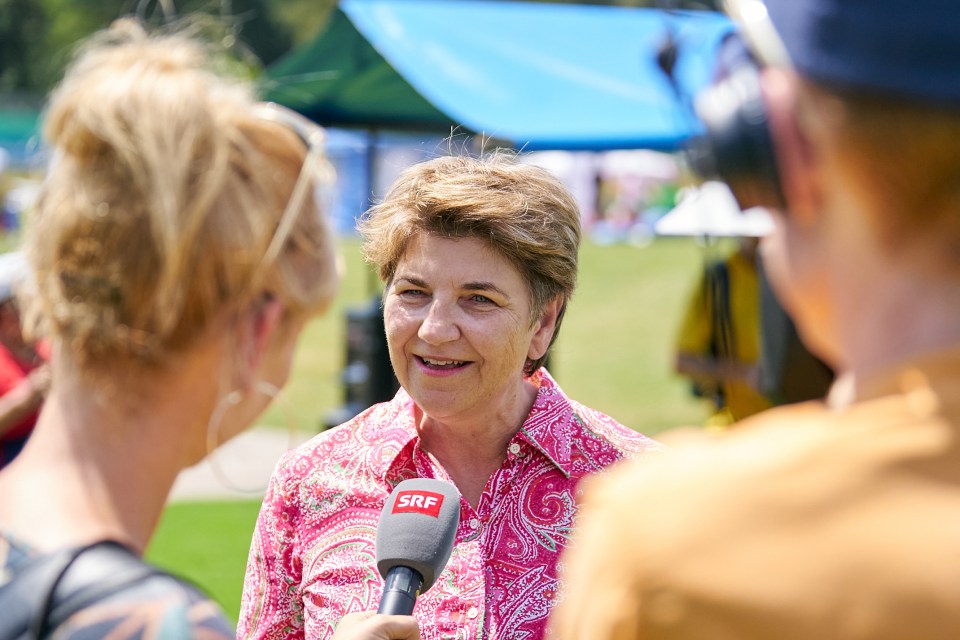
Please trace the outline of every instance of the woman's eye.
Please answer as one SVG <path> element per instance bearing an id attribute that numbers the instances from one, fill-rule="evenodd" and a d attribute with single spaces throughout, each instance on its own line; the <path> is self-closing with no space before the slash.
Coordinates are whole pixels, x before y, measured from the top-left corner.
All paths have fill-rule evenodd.
<path id="1" fill-rule="evenodd" d="M 404 297 L 418 297 L 426 294 L 422 290 L 416 289 L 404 289 L 397 292 L 397 295 Z"/>
<path id="2" fill-rule="evenodd" d="M 469 297 L 471 301 L 483 304 L 494 304 L 491 299 L 483 295 L 475 294 Z"/>

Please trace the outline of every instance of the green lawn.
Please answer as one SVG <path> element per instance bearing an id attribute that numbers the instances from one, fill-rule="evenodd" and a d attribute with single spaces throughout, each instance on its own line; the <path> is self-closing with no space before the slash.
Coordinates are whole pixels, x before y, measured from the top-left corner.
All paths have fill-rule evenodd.
<path id="1" fill-rule="evenodd" d="M 706 415 L 706 407 L 689 396 L 687 383 L 671 373 L 672 345 L 682 309 L 701 267 L 702 251 L 691 239 L 660 239 L 643 248 L 622 244 L 602 246 L 586 242 L 581 251 L 580 282 L 554 350 L 551 369 L 567 394 L 579 401 L 603 411 L 644 434 L 653 435 L 666 428 L 682 424 L 699 424 Z M 229 615 L 236 619 L 248 546 L 259 503 L 255 501 L 180 503 L 169 506 L 147 555 L 150 560 L 196 582 L 221 603 Z M 338 376 L 343 360 L 343 308 L 367 301 L 376 289 L 365 266 L 361 263 L 355 241 L 346 241 L 341 248 L 349 270 L 337 302 L 330 312 L 310 325 L 301 340 L 292 377 L 279 404 L 287 409 L 272 408 L 263 419 L 266 424 L 286 425 L 291 418 L 300 429 L 316 432 L 325 414 L 342 402 Z"/>
<path id="2" fill-rule="evenodd" d="M 261 501 L 239 501 L 174 503 L 168 506 L 158 529 L 145 555 L 149 561 L 191 581 L 219 602 L 227 613 L 235 622 L 238 615 L 247 554 Z"/>

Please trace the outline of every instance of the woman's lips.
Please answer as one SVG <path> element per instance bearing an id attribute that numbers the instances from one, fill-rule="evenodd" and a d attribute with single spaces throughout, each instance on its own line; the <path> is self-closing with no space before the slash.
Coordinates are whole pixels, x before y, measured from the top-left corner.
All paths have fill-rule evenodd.
<path id="1" fill-rule="evenodd" d="M 419 356 L 415 357 L 421 368 L 434 373 L 439 373 L 454 372 L 462 369 L 468 365 L 469 361 L 447 359 Z"/>

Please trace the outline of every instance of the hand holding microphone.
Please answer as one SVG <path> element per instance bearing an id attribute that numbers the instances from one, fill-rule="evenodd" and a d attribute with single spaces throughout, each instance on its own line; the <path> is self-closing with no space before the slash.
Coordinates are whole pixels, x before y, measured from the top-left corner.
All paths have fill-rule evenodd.
<path id="1" fill-rule="evenodd" d="M 402 481 L 393 491 L 382 510 L 377 531 L 376 556 L 378 569 L 386 582 L 378 611 L 382 614 L 410 615 L 420 593 L 428 590 L 446 565 L 453 548 L 460 515 L 459 492 L 451 483 L 431 479 L 418 478 Z"/>
<path id="2" fill-rule="evenodd" d="M 332 640 L 420 640 L 420 635 L 419 627 L 415 619 L 410 616 L 388 615 L 378 615 L 371 611 L 350 613 L 343 617 L 338 624 Z"/>

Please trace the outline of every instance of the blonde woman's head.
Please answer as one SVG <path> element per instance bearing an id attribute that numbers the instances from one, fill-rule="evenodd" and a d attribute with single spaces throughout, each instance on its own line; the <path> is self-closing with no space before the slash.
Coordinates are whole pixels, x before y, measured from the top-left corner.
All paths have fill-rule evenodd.
<path id="1" fill-rule="evenodd" d="M 337 280 L 330 230 L 308 184 L 307 196 L 290 201 L 309 148 L 291 129 L 263 117 L 249 85 L 227 79 L 215 70 L 215 57 L 197 40 L 184 35 L 150 35 L 134 22 L 124 21 L 96 37 L 83 48 L 52 95 L 46 112 L 44 134 L 55 155 L 27 233 L 26 248 L 37 280 L 25 302 L 25 326 L 33 336 L 47 335 L 82 368 L 99 368 L 120 360 L 156 367 L 212 329 L 217 319 L 267 296 L 281 302 L 288 315 L 302 317 L 322 310 L 333 297 Z"/>

